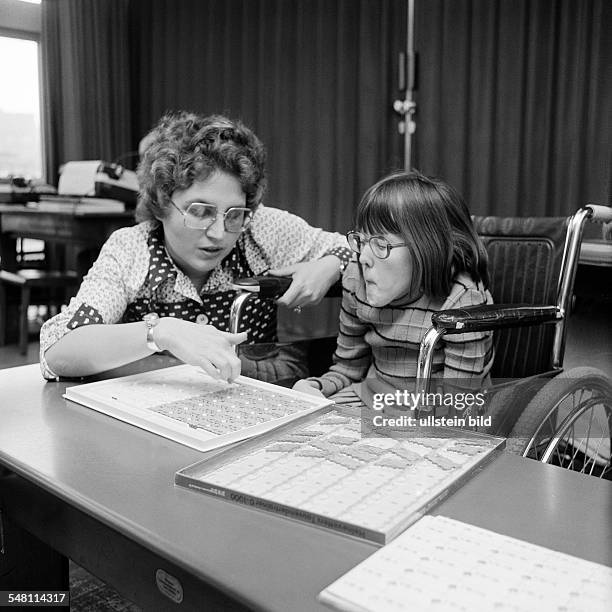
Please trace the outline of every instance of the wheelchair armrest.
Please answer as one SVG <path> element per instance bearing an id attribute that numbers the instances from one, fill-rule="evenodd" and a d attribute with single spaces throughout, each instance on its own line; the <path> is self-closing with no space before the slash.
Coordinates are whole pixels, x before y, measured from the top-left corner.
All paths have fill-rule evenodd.
<path id="1" fill-rule="evenodd" d="M 457 334 L 469 332 L 491 330 L 503 328 L 526 326 L 561 320 L 563 315 L 557 306 L 541 306 L 494 304 L 491 305 L 475 306 L 458 309 L 451 309 L 434 313 L 432 317 L 432 323 L 436 330 L 442 330 L 447 334 Z"/>

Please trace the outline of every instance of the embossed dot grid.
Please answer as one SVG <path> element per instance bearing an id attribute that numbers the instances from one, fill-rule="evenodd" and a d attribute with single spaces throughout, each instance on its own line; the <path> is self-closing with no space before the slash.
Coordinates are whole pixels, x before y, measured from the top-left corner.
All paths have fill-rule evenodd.
<path id="1" fill-rule="evenodd" d="M 225 499 L 236 501 L 337 530 L 344 533 L 383 543 L 391 539 L 419 517 L 419 511 L 460 479 L 465 477 L 503 443 L 502 439 L 462 431 L 450 438 L 411 438 L 362 437 L 359 412 L 341 409 L 310 417 L 307 422 L 294 425 L 287 430 L 268 435 L 266 440 L 251 442 L 248 449 L 227 451 L 227 459 L 219 458 L 212 464 L 203 463 L 185 470 L 186 475 L 196 483 L 194 487 L 218 495 L 220 490 L 226 490 Z M 178 484 L 187 484 L 179 477 Z"/>
<path id="2" fill-rule="evenodd" d="M 557 612 L 608 611 L 612 584 L 612 568 L 578 558 L 442 516 L 425 516 L 387 546 L 383 547 L 320 593 L 319 600 L 339 610 L 356 609 L 374 612 L 389 612 L 407 610 L 447 610 L 470 612 L 477 610 L 493 610 L 503 612 L 553 611 Z"/>
<path id="3" fill-rule="evenodd" d="M 199 428 L 219 435 L 236 431 L 312 408 L 311 404 L 263 389 L 250 388 L 243 385 L 224 386 L 203 394 L 151 407 L 150 410 L 187 424 L 193 428 Z"/>
<path id="4" fill-rule="evenodd" d="M 131 404 L 165 416 L 196 429 L 202 429 L 218 435 L 238 431 L 242 429 L 303 411 L 312 409 L 312 403 L 262 388 L 257 388 L 238 383 L 233 384 L 196 381 L 195 383 L 187 379 L 177 379 L 184 383 L 180 385 L 171 379 L 166 380 L 160 376 L 160 380 L 154 381 L 143 377 L 123 380 L 117 379 L 112 388 L 111 399 L 119 398 L 124 404 Z M 202 393 L 204 387 L 206 392 Z"/>

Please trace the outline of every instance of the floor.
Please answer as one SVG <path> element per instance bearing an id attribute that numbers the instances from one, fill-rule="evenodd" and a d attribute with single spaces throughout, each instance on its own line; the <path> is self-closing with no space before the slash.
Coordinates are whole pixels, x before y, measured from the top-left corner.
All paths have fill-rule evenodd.
<path id="1" fill-rule="evenodd" d="M 141 608 L 121 596 L 116 591 L 70 560 L 70 612 L 140 612 Z"/>
<path id="2" fill-rule="evenodd" d="M 592 366 L 600 369 L 612 378 L 612 311 L 610 303 L 607 299 L 603 301 L 597 300 L 578 301 L 576 310 L 569 323 L 565 354 L 564 369 L 581 366 Z M 140 609 L 129 601 L 124 599 L 112 589 L 77 565 L 71 562 L 70 569 L 71 599 L 71 610 L 75 612 L 102 612 L 106 611 L 127 612 L 136 612 Z M 16 344 L 0 347 L 0 369 L 39 362 L 39 345 L 33 333 L 26 355 L 20 355 Z M 35 328 L 34 320 L 31 327 Z"/>
<path id="3" fill-rule="evenodd" d="M 612 379 L 612 300 L 601 303 L 578 303 L 576 311 L 570 319 L 568 329 L 563 367 L 567 370 L 574 367 L 589 366 L 600 369 Z"/>

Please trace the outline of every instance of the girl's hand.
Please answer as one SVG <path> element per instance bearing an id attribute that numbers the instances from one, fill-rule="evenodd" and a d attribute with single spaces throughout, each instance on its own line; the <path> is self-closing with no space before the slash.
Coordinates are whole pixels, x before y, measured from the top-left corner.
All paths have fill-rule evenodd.
<path id="1" fill-rule="evenodd" d="M 319 388 L 317 383 L 314 381 L 302 380 L 298 380 L 293 387 L 294 390 L 298 391 L 319 397 L 325 397 Z"/>
<path id="2" fill-rule="evenodd" d="M 316 304 L 320 302 L 330 288 L 340 278 L 340 260 L 331 254 L 320 259 L 296 264 L 278 269 L 269 270 L 269 274 L 275 276 L 291 276 L 293 280 L 287 291 L 278 299 L 278 303 L 290 308 L 296 308 L 311 304 Z"/>
<path id="3" fill-rule="evenodd" d="M 155 329 L 155 339 L 157 344 L 161 349 L 170 351 L 173 355 L 186 363 L 200 367 L 215 379 L 220 379 L 232 382 L 240 375 L 241 363 L 236 354 L 235 346 L 247 340 L 247 332 L 236 334 L 221 331 L 210 325 L 204 325 L 170 317 L 163 317 Z"/>

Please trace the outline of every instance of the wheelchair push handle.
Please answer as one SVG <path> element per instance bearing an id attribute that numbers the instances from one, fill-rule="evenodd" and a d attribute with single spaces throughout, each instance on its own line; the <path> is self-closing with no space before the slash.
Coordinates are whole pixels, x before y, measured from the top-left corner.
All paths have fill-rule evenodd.
<path id="1" fill-rule="evenodd" d="M 591 214 L 588 219 L 592 222 L 604 223 L 608 223 L 612 222 L 612 207 L 601 205 L 588 203 L 585 207 L 591 210 Z"/>
<path id="2" fill-rule="evenodd" d="M 255 293 L 264 298 L 273 298 L 278 297 L 285 293 L 292 281 L 292 277 L 258 276 L 238 279 L 232 284 L 235 290 L 251 293 Z"/>
<path id="3" fill-rule="evenodd" d="M 289 287 L 293 279 L 289 277 L 258 276 L 238 279 L 232 284 L 233 289 L 242 292 L 256 294 L 264 298 L 276 298 L 284 294 Z M 342 297 L 342 282 L 339 280 L 328 289 L 325 295 L 326 298 L 337 298 Z"/>
<path id="4" fill-rule="evenodd" d="M 244 307 L 253 296 L 258 296 L 262 298 L 275 299 L 285 293 L 292 281 L 292 277 L 256 276 L 234 280 L 232 284 L 233 289 L 240 292 L 231 304 L 229 322 L 229 331 L 237 334 Z"/>

